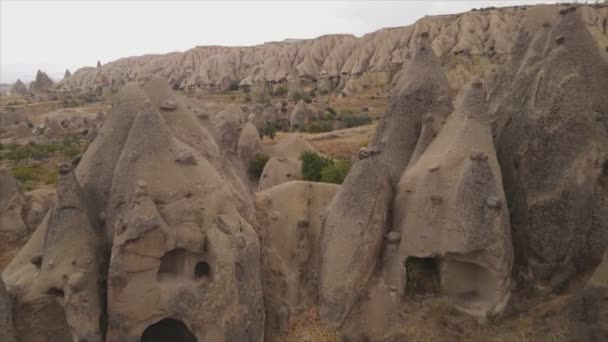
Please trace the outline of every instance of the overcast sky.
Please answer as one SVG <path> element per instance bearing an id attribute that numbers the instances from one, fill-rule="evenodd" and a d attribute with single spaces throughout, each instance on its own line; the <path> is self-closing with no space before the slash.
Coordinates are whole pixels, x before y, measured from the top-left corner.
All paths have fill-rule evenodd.
<path id="1" fill-rule="evenodd" d="M 351 33 L 358 36 L 386 27 L 410 25 L 422 16 L 463 12 L 475 7 L 520 5 L 555 1 L 536 0 L 530 1 L 360 1 L 286 1 L 278 2 L 238 1 L 208 2 L 182 1 L 15 1 L 0 0 L 0 83 L 13 83 L 18 77 L 25 81 L 32 80 L 37 69 L 47 71 L 52 78 L 62 78 L 65 68 L 74 71 L 83 66 L 94 66 L 98 59 L 103 63 L 123 57 L 154 53 L 162 53 L 187 50 L 197 45 L 252 45 L 289 38 L 314 38 L 321 35 L 335 33 Z"/>

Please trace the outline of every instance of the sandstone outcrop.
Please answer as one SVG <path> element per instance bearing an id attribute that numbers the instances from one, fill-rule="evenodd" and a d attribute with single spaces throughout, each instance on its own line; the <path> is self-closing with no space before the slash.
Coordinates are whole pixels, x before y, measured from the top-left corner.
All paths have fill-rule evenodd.
<path id="1" fill-rule="evenodd" d="M 0 133 L 4 133 L 4 132 L 8 131 L 8 127 L 19 124 L 23 122 L 27 123 L 29 126 L 33 126 L 31 122 L 23 112 L 3 112 L 0 118 Z"/>
<path id="2" fill-rule="evenodd" d="M 120 208 L 115 212 L 110 211 L 109 222 L 115 222 L 114 235 L 108 280 L 109 341 L 121 341 L 135 339 L 145 334 L 144 329 L 164 319 L 179 319 L 199 340 L 216 339 L 262 341 L 264 322 L 259 266 L 259 247 L 256 234 L 235 208 L 228 188 L 210 163 L 192 148 L 173 137 L 168 126 L 154 107 L 143 108 L 134 121 L 124 148 L 130 154 L 123 154 L 116 165 L 115 174 L 121 176 L 113 181 L 110 201 Z M 183 164 L 174 161 L 176 152 L 185 150 L 191 153 L 196 162 Z M 138 296 L 143 291 L 148 295 Z M 174 181 L 177 174 L 180 181 Z"/>
<path id="3" fill-rule="evenodd" d="M 269 148 L 268 151 L 269 155 L 279 158 L 285 158 L 298 160 L 303 153 L 307 151 L 315 151 L 315 149 L 305 140 L 299 135 L 290 135 L 283 140 L 279 143 Z"/>
<path id="4" fill-rule="evenodd" d="M 265 303 L 267 315 L 266 326 L 267 335 L 270 340 L 277 340 L 280 334 L 286 331 L 289 321 L 296 319 L 315 306 L 318 295 L 317 287 L 319 267 L 321 259 L 320 240 L 323 214 L 326 208 L 339 187 L 339 185 L 299 181 L 290 181 L 256 193 L 255 200 L 259 223 L 261 228 L 258 232 L 262 242 L 262 269 Z"/>
<path id="5" fill-rule="evenodd" d="M 4 282 L 0 276 L 0 340 L 8 342 L 15 342 L 15 336 L 12 321 L 12 305 L 10 296 L 6 289 Z"/>
<path id="6" fill-rule="evenodd" d="M 301 170 L 302 164 L 299 159 L 295 159 L 271 157 L 265 165 L 259 180 L 258 190 L 264 190 L 279 184 L 294 180 L 297 180 L 301 179 Z"/>
<path id="7" fill-rule="evenodd" d="M 509 208 L 517 263 L 521 271 L 542 285 L 554 290 L 563 290 L 573 286 L 578 288 L 601 261 L 608 244 L 608 129 L 607 123 L 608 100 L 602 89 L 608 88 L 608 52 L 600 50 L 593 33 L 587 29 L 584 19 L 589 13 L 585 7 L 571 7 L 574 10 L 554 11 L 555 19 L 549 24 L 529 20 L 525 23 L 532 28 L 531 34 L 522 34 L 511 60 L 497 80 L 497 85 L 492 95 L 495 142 Z"/>
<path id="8" fill-rule="evenodd" d="M 19 188 L 17 181 L 11 174 L 9 170 L 5 168 L 0 168 L 0 236 L 3 241 L 14 242 L 26 236 L 30 229 L 23 216 L 23 210 L 26 203 L 25 197 Z"/>
<path id="9" fill-rule="evenodd" d="M 290 126 L 293 128 L 298 128 L 302 129 L 310 122 L 318 118 L 317 114 L 314 110 L 304 103 L 304 101 L 300 100 L 293 109 L 290 114 Z"/>
<path id="10" fill-rule="evenodd" d="M 43 132 L 46 137 L 56 138 L 80 133 L 81 134 L 86 134 L 92 131 L 98 131 L 101 127 L 103 123 L 103 119 L 91 113 L 89 113 L 80 109 L 68 108 L 66 109 L 61 109 L 48 113 L 44 117 L 44 122 L 38 126 L 40 132 Z"/>
<path id="11" fill-rule="evenodd" d="M 51 339 L 61 341 L 84 339 L 91 341 L 102 341 L 102 333 L 99 323 L 104 311 L 100 288 L 102 272 L 101 243 L 91 225 L 91 221 L 84 206 L 79 185 L 71 169 L 71 165 L 63 164 L 61 168 L 57 188 L 57 202 L 25 246 L 6 269 L 3 274 L 11 293 L 15 296 L 14 307 L 14 323 L 19 340 L 30 340 L 35 341 L 45 336 Z"/>
<path id="12" fill-rule="evenodd" d="M 60 170 L 56 204 L 22 250 L 3 273 L 10 291 L 17 296 L 15 325 L 19 339 L 34 341 L 46 337 L 56 341 L 73 340 L 101 341 L 107 330 L 105 341 L 145 340 L 151 336 L 188 334 L 198 340 L 239 340 L 262 341 L 264 334 L 264 310 L 260 274 L 260 256 L 258 237 L 249 222 L 256 222 L 247 188 L 238 188 L 240 167 L 222 159 L 213 134 L 194 115 L 161 78 L 153 78 L 141 91 L 137 85 L 127 85 L 114 98 L 114 106 L 100 133 L 81 159 L 74 173 L 65 165 Z M 76 248 L 65 246 L 77 240 Z"/>
<path id="13" fill-rule="evenodd" d="M 23 82 L 19 79 L 17 79 L 17 80 L 14 84 L 11 89 L 11 93 L 13 94 L 22 95 L 26 95 L 29 93 L 27 88 Z"/>
<path id="14" fill-rule="evenodd" d="M 430 46 L 428 34 L 421 34 L 418 40 L 419 47 L 404 71 L 391 95 L 388 110 L 380 123 L 368 149 L 376 152 L 356 161 L 330 205 L 322 234 L 322 262 L 320 275 L 319 296 L 320 317 L 326 323 L 337 326 L 341 324 L 363 290 L 378 262 L 388 219 L 390 207 L 397 183 L 415 150 L 418 139 L 421 135 L 422 117 L 431 112 L 439 122 L 450 113 L 450 105 L 448 94 L 448 83 Z"/>
<path id="15" fill-rule="evenodd" d="M 300 159 L 302 153 L 309 151 L 317 152 L 308 142 L 298 135 L 291 135 L 277 144 L 266 149 L 266 151 L 271 158 L 267 162 L 261 174 L 258 186 L 258 190 L 264 190 L 282 183 L 301 179 L 301 173 L 302 163 Z"/>
<path id="16" fill-rule="evenodd" d="M 385 255 L 385 259 L 393 268 L 386 280 L 394 283 L 401 296 L 412 290 L 407 287 L 422 279 L 408 280 L 408 277 L 422 277 L 408 268 L 423 259 L 428 263 L 436 263 L 442 293 L 454 297 L 460 309 L 473 315 L 484 316 L 502 313 L 510 296 L 510 280 L 513 258 L 508 211 L 502 185 L 502 179 L 493 144 L 485 101 L 485 93 L 481 80 L 475 80 L 465 88 L 456 103 L 455 110 L 439 130 L 435 132 L 433 115 L 428 115 L 424 119 L 418 144 L 406 170 L 401 177 L 397 188 L 393 211 L 393 228 L 401 237 L 398 249 L 393 255 Z"/>
<path id="17" fill-rule="evenodd" d="M 36 76 L 35 80 L 30 83 L 29 88 L 29 92 L 34 94 L 39 93 L 45 93 L 49 92 L 54 85 L 53 80 L 44 72 L 38 70 Z"/>
<path id="18" fill-rule="evenodd" d="M 237 146 L 237 151 L 238 157 L 246 166 L 252 160 L 255 155 L 263 152 L 263 148 L 259 133 L 255 126 L 251 123 L 247 122 L 242 126 L 240 135 Z"/>
<path id="19" fill-rule="evenodd" d="M 27 226 L 35 230 L 42 221 L 47 213 L 56 203 L 56 194 L 54 189 L 36 189 L 31 191 L 24 193 L 25 203 L 23 210 L 23 217 Z"/>
<path id="20" fill-rule="evenodd" d="M 385 29 L 359 38 L 348 35 L 323 36 L 315 40 L 294 40 L 251 47 L 198 47 L 187 52 L 129 58 L 78 71 L 59 86 L 112 92 L 112 110 L 83 156 L 60 168 L 55 201 L 52 191 L 37 190 L 23 195 L 8 170 L 0 169 L 0 234 L 16 239 L 36 230 L 2 274 L 8 294 L 0 280 L 0 339 L 23 341 L 260 341 L 329 340 L 367 341 L 544 339 L 603 342 L 607 337 L 608 179 L 608 59 L 606 27 L 607 5 L 538 6 L 477 10 L 465 14 L 423 18 L 410 27 Z M 354 93 L 366 85 L 394 84 L 387 109 L 367 147 L 360 150 L 342 186 L 301 181 L 301 153 L 315 149 L 298 134 L 280 134 L 276 145 L 262 145 L 259 133 L 282 118 L 286 129 L 294 111 L 298 126 L 316 115 L 311 105 L 286 101 L 219 108 L 173 90 L 206 87 L 218 89 L 229 87 L 236 81 L 243 87 L 289 85 L 290 91 L 306 89 L 306 83 Z M 56 132 L 90 126 L 76 111 L 52 112 L 45 126 Z M 258 183 L 247 174 L 248 163 L 258 152 L 270 156 Z M 20 112 L 0 116 L 4 138 L 8 127 L 33 128 Z M 93 119 L 95 130 L 103 120 Z"/>
<path id="21" fill-rule="evenodd" d="M 434 52 L 439 56 L 448 76 L 452 88 L 460 88 L 475 75 L 480 75 L 494 65 L 501 64 L 514 47 L 519 31 L 528 29 L 522 25 L 523 18 L 533 16 L 539 10 L 535 6 L 521 7 L 497 8 L 451 15 L 426 17 L 409 26 L 383 29 L 357 38 L 351 35 L 327 35 L 315 39 L 290 42 L 272 42 L 250 47 L 199 46 L 185 52 L 124 58 L 106 64 L 101 68 L 81 68 L 61 84 L 67 88 L 82 90 L 93 89 L 105 79 L 114 88 L 131 81 L 147 82 L 156 73 L 168 79 L 171 85 L 183 89 L 194 89 L 200 87 L 219 89 L 226 80 L 236 81 L 243 85 L 267 89 L 278 83 L 299 80 L 316 83 L 322 89 L 338 88 L 346 93 L 356 91 L 364 87 L 390 85 L 404 64 L 408 63 L 414 50 L 412 43 L 421 32 L 429 32 Z M 582 17 L 586 26 L 593 31 L 601 46 L 606 46 L 606 35 L 603 22 L 608 15 L 604 6 L 582 6 Z M 470 63 L 469 58 L 476 60 Z"/>

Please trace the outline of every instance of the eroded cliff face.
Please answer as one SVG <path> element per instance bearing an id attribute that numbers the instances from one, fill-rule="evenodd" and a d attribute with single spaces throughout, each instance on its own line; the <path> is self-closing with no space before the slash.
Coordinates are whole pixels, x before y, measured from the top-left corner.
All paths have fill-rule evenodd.
<path id="1" fill-rule="evenodd" d="M 513 48 L 519 31 L 529 29 L 522 26 L 523 19 L 534 15 L 538 7 L 520 7 L 479 10 L 456 15 L 434 16 L 426 17 L 409 26 L 383 29 L 358 38 L 351 35 L 328 35 L 314 39 L 291 42 L 274 42 L 248 47 L 199 46 L 185 52 L 124 58 L 105 64 L 98 68 L 82 68 L 60 83 L 60 88 L 78 90 L 94 90 L 101 87 L 117 88 L 129 81 L 144 82 L 156 74 L 167 78 L 172 86 L 180 89 L 203 88 L 226 89 L 234 80 L 244 86 L 252 86 L 266 89 L 277 83 L 295 79 L 315 83 L 322 88 L 337 88 L 347 93 L 355 92 L 363 87 L 388 85 L 394 80 L 395 76 L 412 57 L 414 38 L 423 32 L 428 32 L 434 53 L 440 58 L 452 88 L 459 89 L 475 75 L 479 75 L 493 66 L 502 64 L 506 56 Z M 585 7 L 580 13 L 584 23 L 597 39 L 606 42 L 606 30 L 605 19 L 608 15 L 605 8 Z"/>

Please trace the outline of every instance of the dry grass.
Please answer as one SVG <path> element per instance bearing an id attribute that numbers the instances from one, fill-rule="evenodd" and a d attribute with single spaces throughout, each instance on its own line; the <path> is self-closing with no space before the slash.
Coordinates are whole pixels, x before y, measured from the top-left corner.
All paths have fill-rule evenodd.
<path id="1" fill-rule="evenodd" d="M 389 341 L 468 341 L 509 342 L 513 341 L 536 342 L 557 342 L 568 341 L 568 331 L 573 327 L 565 309 L 572 296 L 538 295 L 528 298 L 520 292 L 511 301 L 507 310 L 502 316 L 491 318 L 484 322 L 480 322 L 473 318 L 457 311 L 449 300 L 444 297 L 429 297 L 410 300 L 404 305 L 402 315 L 405 319 L 399 326 L 391 332 Z"/>
<path id="2" fill-rule="evenodd" d="M 341 98 L 334 94 L 329 95 L 329 105 L 338 112 L 347 111 L 351 111 L 356 114 L 359 114 L 363 112 L 363 108 L 367 108 L 371 117 L 377 119 L 383 115 L 386 109 L 386 93 L 379 95 L 376 94 L 376 90 L 372 89 L 368 89 L 350 96 L 341 97 Z"/>
<path id="3" fill-rule="evenodd" d="M 289 329 L 286 336 L 280 341 L 289 342 L 342 342 L 343 339 L 336 330 L 322 325 L 319 321 L 317 308 L 311 308 L 302 318 L 289 323 Z"/>
<path id="4" fill-rule="evenodd" d="M 369 125 L 361 127 L 363 129 L 353 130 L 351 134 L 347 134 L 343 136 L 336 135 L 335 131 L 325 134 L 331 136 L 328 139 L 315 139 L 315 135 L 311 134 L 306 136 L 306 138 L 319 152 L 335 158 L 346 159 L 350 159 L 357 154 L 360 149 L 368 144 L 371 135 L 375 129 L 375 125 Z M 331 138 L 332 133 L 335 135 Z"/>
<path id="5" fill-rule="evenodd" d="M 264 138 L 263 143 L 266 146 L 272 146 L 277 144 L 290 135 L 298 135 L 309 142 L 313 147 L 323 154 L 335 158 L 349 160 L 358 153 L 361 147 L 367 146 L 369 140 L 375 129 L 375 124 L 362 126 L 353 128 L 340 130 L 324 133 L 301 133 L 277 132 L 275 139 Z"/>

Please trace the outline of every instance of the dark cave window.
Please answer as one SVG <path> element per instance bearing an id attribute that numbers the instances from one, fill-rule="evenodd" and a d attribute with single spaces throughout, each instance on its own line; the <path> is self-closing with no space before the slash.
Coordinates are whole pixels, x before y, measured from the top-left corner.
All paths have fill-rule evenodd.
<path id="1" fill-rule="evenodd" d="M 47 290 L 47 294 L 59 297 L 64 297 L 64 291 L 60 289 L 56 288 L 51 288 Z"/>
<path id="2" fill-rule="evenodd" d="M 147 327 L 144 331 L 141 338 L 141 342 L 198 342 L 197 338 L 194 335 L 183 322 L 175 319 L 164 319 Z"/>
<path id="3" fill-rule="evenodd" d="M 210 278 L 210 267 L 208 263 L 203 261 L 201 261 L 196 264 L 194 272 L 196 280 L 201 278 L 204 277 Z"/>
<path id="4" fill-rule="evenodd" d="M 414 294 L 435 293 L 439 292 L 440 285 L 437 261 L 435 258 L 428 258 L 408 257 L 404 263 L 406 270 L 406 294 Z"/>

